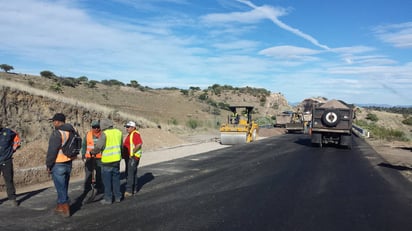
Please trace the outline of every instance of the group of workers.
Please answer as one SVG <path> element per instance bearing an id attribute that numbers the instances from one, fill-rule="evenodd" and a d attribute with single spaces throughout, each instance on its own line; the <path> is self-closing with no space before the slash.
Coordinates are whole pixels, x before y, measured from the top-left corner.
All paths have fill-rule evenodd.
<path id="1" fill-rule="evenodd" d="M 83 195 L 86 195 L 92 188 L 92 177 L 95 172 L 95 186 L 98 192 L 103 194 L 102 204 L 107 205 L 115 202 L 119 202 L 123 199 L 134 195 L 138 189 L 138 181 L 137 170 L 142 153 L 142 139 L 140 134 L 137 129 L 137 124 L 133 121 L 127 122 L 124 126 L 128 135 L 124 140 L 122 131 L 114 127 L 113 121 L 109 119 L 101 119 L 100 121 L 91 121 L 91 128 L 84 137 L 82 142 L 81 156 L 84 163 L 85 175 Z M 69 157 L 63 153 L 62 147 L 67 140 L 65 133 L 75 131 L 74 127 L 70 124 L 66 122 L 66 116 L 61 113 L 56 113 L 50 120 L 54 126 L 54 130 L 50 136 L 46 159 L 46 165 L 48 173 L 52 176 L 53 183 L 57 193 L 57 205 L 54 210 L 55 213 L 67 218 L 71 215 L 70 210 L 68 191 L 70 176 L 72 169 L 72 161 L 78 157 Z M 8 128 L 3 127 L 0 122 L 0 170 L 3 174 L 6 183 L 8 199 L 13 206 L 18 206 L 13 179 L 13 172 L 12 155 L 20 145 L 20 138 L 16 132 Z M 120 163 L 123 158 L 125 162 L 126 188 L 123 196 L 120 189 Z"/>

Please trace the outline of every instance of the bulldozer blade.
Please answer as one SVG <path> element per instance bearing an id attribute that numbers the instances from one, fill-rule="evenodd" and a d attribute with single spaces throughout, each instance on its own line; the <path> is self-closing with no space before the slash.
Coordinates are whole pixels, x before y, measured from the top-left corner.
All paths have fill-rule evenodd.
<path id="1" fill-rule="evenodd" d="M 247 133 L 245 132 L 221 132 L 221 136 L 220 138 L 221 144 L 225 145 L 242 144 L 246 143 L 247 141 Z"/>

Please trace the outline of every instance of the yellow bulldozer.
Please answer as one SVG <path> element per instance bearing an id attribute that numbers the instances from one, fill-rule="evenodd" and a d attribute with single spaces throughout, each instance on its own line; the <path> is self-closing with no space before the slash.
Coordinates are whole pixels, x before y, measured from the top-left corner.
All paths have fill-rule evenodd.
<path id="1" fill-rule="evenodd" d="M 253 108 L 253 106 L 228 106 L 232 114 L 228 115 L 227 122 L 221 125 L 220 130 L 220 138 L 221 144 L 227 145 L 240 144 L 252 142 L 257 139 L 257 133 L 259 128 L 258 124 L 253 121 L 251 116 Z M 245 110 L 241 112 L 245 115 L 239 115 L 237 109 L 242 108 Z"/>

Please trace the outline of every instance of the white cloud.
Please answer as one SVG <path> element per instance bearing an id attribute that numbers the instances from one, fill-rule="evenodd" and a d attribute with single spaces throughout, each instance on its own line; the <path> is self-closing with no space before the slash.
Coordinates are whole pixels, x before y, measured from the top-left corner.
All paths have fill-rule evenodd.
<path id="1" fill-rule="evenodd" d="M 380 39 L 384 42 L 389 43 L 396 47 L 401 48 L 412 48 L 412 22 L 406 22 L 408 23 L 394 24 L 376 27 L 374 30 L 379 39 Z"/>
<path id="2" fill-rule="evenodd" d="M 327 50 L 331 49 L 329 47 L 320 43 L 313 37 L 303 32 L 298 29 L 294 28 L 279 20 L 278 17 L 281 16 L 275 8 L 268 6 L 262 6 L 258 7 L 251 2 L 250 1 L 242 0 L 237 0 L 240 2 L 245 4 L 249 6 L 261 14 L 261 17 L 264 17 L 271 20 L 272 22 L 281 28 L 294 34 L 302 38 L 323 49 Z"/>
<path id="3" fill-rule="evenodd" d="M 190 1 L 166 0 L 167 5 L 161 5 L 166 1 L 156 0 L 152 1 L 128 0 L 105 1 L 108 5 L 121 3 L 133 6 L 127 14 L 120 14 L 100 7 L 94 8 L 88 5 L 88 1 L 15 0 L 3 6 L 0 16 L 0 34 L 5 36 L 0 36 L 0 59 L 14 66 L 18 72 L 38 74 L 41 70 L 50 70 L 61 76 L 86 76 L 90 79 L 102 80 L 115 78 L 126 83 L 136 79 L 140 84 L 152 87 L 162 87 L 169 86 L 180 87 L 197 86 L 206 87 L 216 83 L 237 86 L 251 86 L 262 87 L 275 92 L 284 92 L 290 101 L 299 101 L 306 97 L 321 95 L 330 98 L 340 98 L 350 102 L 375 102 L 379 94 L 389 94 L 382 100 L 399 100 L 399 95 L 406 96 L 400 99 L 406 101 L 412 82 L 410 76 L 412 65 L 392 57 L 377 47 L 362 45 L 331 48 L 318 42 L 315 38 L 279 20 L 290 13 L 285 8 L 265 5 L 257 6 L 247 1 L 232 1 L 223 8 L 204 9 L 199 13 L 186 12 L 187 7 L 197 5 Z M 380 28 L 376 33 L 387 41 L 403 48 L 408 48 L 409 23 Z M 282 33 L 298 39 L 276 37 L 270 38 L 258 35 L 257 31 L 270 31 L 275 26 L 289 33 Z M 247 10 L 244 12 L 234 12 L 230 10 L 240 7 Z M 175 4 L 180 4 L 178 8 L 162 9 Z M 139 8 L 139 4 L 146 4 L 147 9 Z M 149 17 L 140 17 L 143 11 Z M 182 15 L 176 13 L 183 8 Z M 300 24 L 303 31 L 305 24 Z M 330 37 L 323 37 L 327 42 Z M 203 16 L 199 15 L 204 12 L 208 13 Z M 374 88 L 372 94 L 367 92 Z"/>
<path id="4" fill-rule="evenodd" d="M 293 46 L 276 46 L 278 47 L 273 47 L 265 49 L 259 52 L 259 54 L 261 54 L 272 57 L 278 59 L 296 59 L 308 61 L 311 60 L 316 60 L 316 58 L 310 56 L 315 55 L 320 53 L 323 51 L 321 51 L 305 48 Z"/>
<path id="5" fill-rule="evenodd" d="M 257 47 L 258 43 L 257 41 L 245 40 L 235 40 L 235 41 L 223 43 L 217 43 L 213 45 L 216 48 L 224 50 L 249 50 L 254 49 Z"/>

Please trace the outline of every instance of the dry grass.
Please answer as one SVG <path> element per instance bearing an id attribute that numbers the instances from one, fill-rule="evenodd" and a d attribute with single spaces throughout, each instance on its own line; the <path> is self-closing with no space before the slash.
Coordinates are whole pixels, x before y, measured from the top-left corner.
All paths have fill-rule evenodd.
<path id="1" fill-rule="evenodd" d="M 403 115 L 399 114 L 382 111 L 379 111 L 367 109 L 361 109 L 359 114 L 358 112 L 357 115 L 357 119 L 360 120 L 366 120 L 367 113 L 371 113 L 376 115 L 378 119 L 378 121 L 376 121 L 376 125 L 386 128 L 400 131 L 404 133 L 405 135 L 410 141 L 405 143 L 411 143 L 412 146 L 412 127 L 408 125 L 403 124 L 402 122 L 404 119 Z"/>

